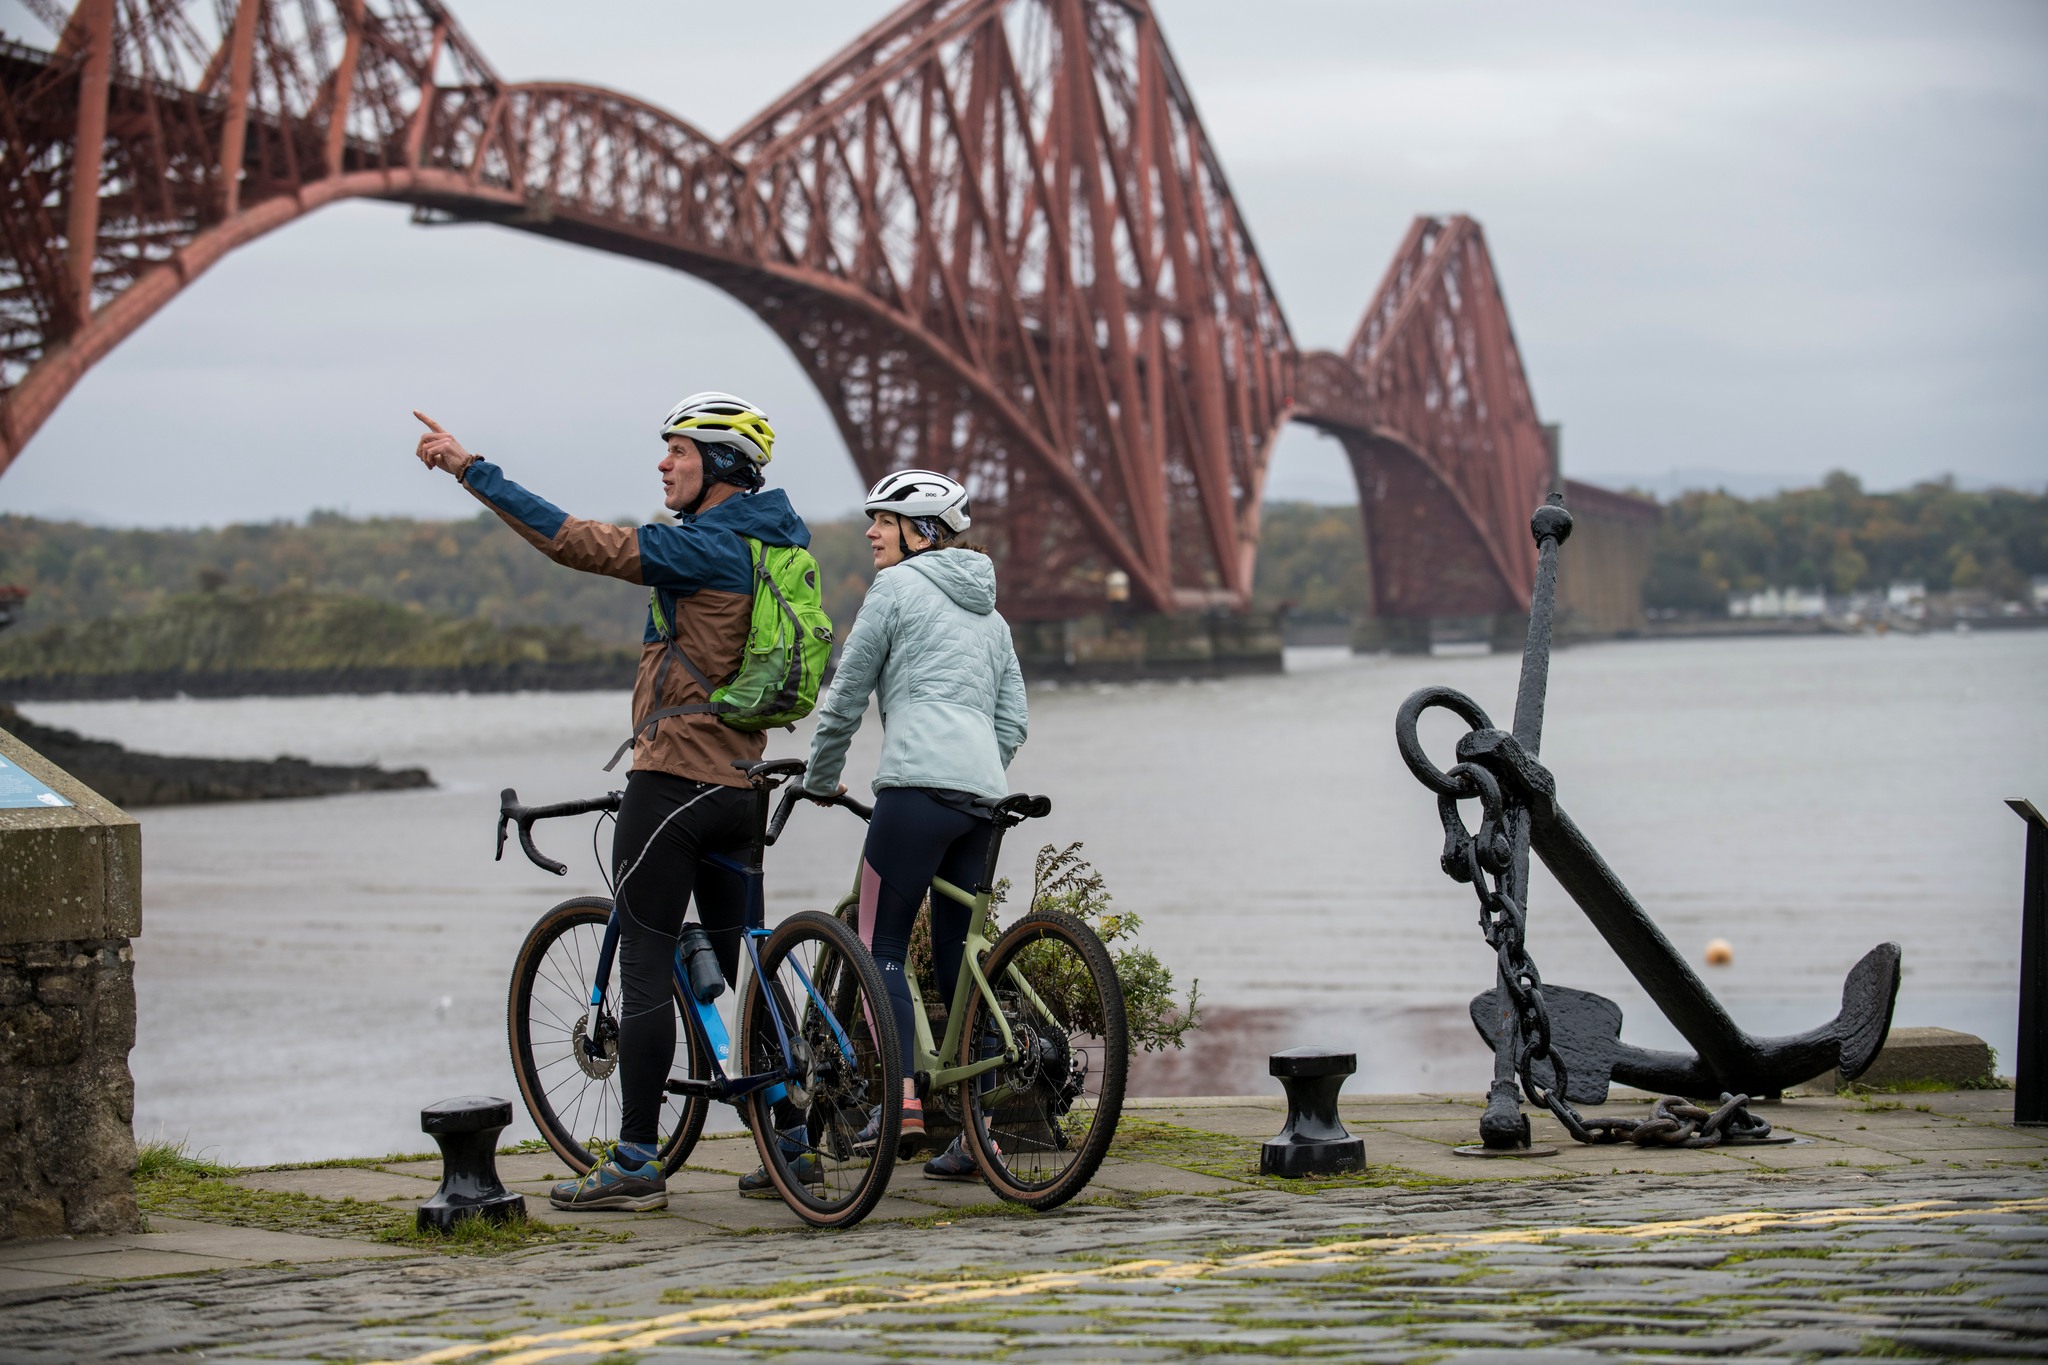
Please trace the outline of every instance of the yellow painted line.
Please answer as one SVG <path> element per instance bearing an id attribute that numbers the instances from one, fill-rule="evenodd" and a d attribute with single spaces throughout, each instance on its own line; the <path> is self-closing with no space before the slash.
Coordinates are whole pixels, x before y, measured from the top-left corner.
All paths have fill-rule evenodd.
<path id="1" fill-rule="evenodd" d="M 1595 1225 L 1376 1236 L 1306 1247 L 1285 1247 L 1202 1262 L 1140 1259 L 1104 1266 L 1001 1278 L 904 1285 L 888 1289 L 848 1284 L 801 1295 L 713 1305 L 643 1319 L 449 1345 L 423 1354 L 371 1365 L 438 1365 L 474 1359 L 500 1365 L 536 1365 L 565 1358 L 653 1348 L 696 1334 L 716 1341 L 750 1332 L 847 1319 L 876 1311 L 906 1307 L 935 1308 L 1021 1297 L 1114 1280 L 1170 1281 L 1195 1279 L 1238 1270 L 1359 1263 L 1375 1256 L 1414 1254 L 1503 1245 L 1538 1245 L 1576 1237 L 1622 1237 L 1637 1240 L 1690 1236 L 1728 1237 L 1856 1223 L 1928 1222 L 1994 1214 L 2048 1214 L 2048 1197 L 1958 1205 L 1943 1199 L 1789 1212 L 1758 1210 L 1626 1225 Z"/>

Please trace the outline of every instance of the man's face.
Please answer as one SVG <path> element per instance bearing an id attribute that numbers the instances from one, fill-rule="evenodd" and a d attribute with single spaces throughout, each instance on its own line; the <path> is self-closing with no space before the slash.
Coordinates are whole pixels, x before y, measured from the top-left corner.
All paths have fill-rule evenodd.
<path id="1" fill-rule="evenodd" d="M 658 466 L 664 489 L 664 504 L 671 512 L 682 512 L 697 500 L 704 488 L 704 469 L 700 450 L 692 439 L 679 434 L 667 436 L 665 453 Z"/>

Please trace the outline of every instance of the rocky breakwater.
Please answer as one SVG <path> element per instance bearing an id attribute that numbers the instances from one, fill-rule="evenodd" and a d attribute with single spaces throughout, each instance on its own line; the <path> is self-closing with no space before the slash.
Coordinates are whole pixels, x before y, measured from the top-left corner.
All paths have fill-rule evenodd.
<path id="1" fill-rule="evenodd" d="M 12 736 L 0 732 L 0 1238 L 133 1231 L 141 1225 L 133 1185 L 137 1151 L 132 1131 L 134 1092 L 127 1059 L 135 1037 L 136 1013 L 130 940 L 141 932 L 140 826 L 119 808 Z"/>
<path id="2" fill-rule="evenodd" d="M 28 720 L 12 708 L 0 703 L 0 727 L 120 806 L 137 807 L 249 800 L 302 798 L 358 792 L 432 787 L 430 774 L 419 768 L 389 770 L 375 766 L 320 765 L 289 755 L 266 761 L 148 754 Z"/>

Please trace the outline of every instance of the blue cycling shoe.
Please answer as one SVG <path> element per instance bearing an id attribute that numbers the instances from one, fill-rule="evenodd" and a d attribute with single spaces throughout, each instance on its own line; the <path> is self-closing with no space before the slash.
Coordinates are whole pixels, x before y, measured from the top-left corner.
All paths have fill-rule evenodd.
<path id="1" fill-rule="evenodd" d="M 660 1166 L 652 1161 L 634 1166 L 621 1165 L 618 1157 L 613 1156 L 598 1164 L 581 1177 L 557 1184 L 551 1192 L 550 1203 L 555 1209 L 572 1211 L 589 1210 L 645 1211 L 665 1208 L 669 1202 Z"/>

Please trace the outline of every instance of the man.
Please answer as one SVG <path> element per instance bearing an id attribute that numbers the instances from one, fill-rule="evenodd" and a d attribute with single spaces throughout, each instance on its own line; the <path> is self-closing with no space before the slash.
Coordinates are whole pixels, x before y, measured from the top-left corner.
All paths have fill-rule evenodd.
<path id="1" fill-rule="evenodd" d="M 551 1199 L 557 1208 L 642 1210 L 666 1207 L 665 1181 L 657 1160 L 659 1115 L 677 1040 L 669 972 L 685 911 L 693 894 L 728 984 L 735 981 L 744 923 L 744 888 L 738 877 L 704 861 L 706 854 L 741 852 L 752 839 L 753 798 L 733 761 L 761 759 L 765 735 L 734 730 L 703 710 L 712 686 L 738 670 L 754 599 L 752 560 L 744 536 L 775 546 L 808 546 L 810 534 L 781 489 L 763 491 L 762 468 L 770 461 L 775 434 L 762 410 L 729 394 L 703 391 L 678 402 L 661 426 L 664 503 L 677 522 L 629 528 L 573 517 L 514 482 L 423 413 L 413 414 L 430 429 L 416 445 L 421 463 L 446 471 L 532 545 L 557 563 L 653 588 L 632 705 L 634 756 L 617 822 L 613 854 L 614 892 L 620 911 L 619 967 L 623 991 L 618 1048 L 622 1106 L 620 1140 L 613 1154 L 581 1179 L 556 1186 Z"/>

